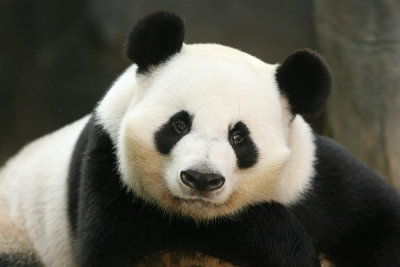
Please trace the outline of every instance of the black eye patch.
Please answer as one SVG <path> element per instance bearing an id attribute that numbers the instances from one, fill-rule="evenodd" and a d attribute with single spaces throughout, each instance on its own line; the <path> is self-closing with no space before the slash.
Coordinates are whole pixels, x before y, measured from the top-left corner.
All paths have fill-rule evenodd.
<path id="1" fill-rule="evenodd" d="M 167 155 L 178 141 L 185 135 L 190 132 L 191 127 L 192 123 L 192 118 L 186 111 L 182 110 L 171 117 L 166 123 L 162 125 L 154 135 L 154 139 L 157 150 L 161 153 Z"/>
<path id="2" fill-rule="evenodd" d="M 237 164 L 240 169 L 248 168 L 252 166 L 257 162 L 258 156 L 258 149 L 253 141 L 250 136 L 250 132 L 246 125 L 240 121 L 235 124 L 235 125 L 230 131 L 229 129 L 229 134 L 228 138 L 230 143 L 232 147 L 235 152 L 237 160 Z"/>

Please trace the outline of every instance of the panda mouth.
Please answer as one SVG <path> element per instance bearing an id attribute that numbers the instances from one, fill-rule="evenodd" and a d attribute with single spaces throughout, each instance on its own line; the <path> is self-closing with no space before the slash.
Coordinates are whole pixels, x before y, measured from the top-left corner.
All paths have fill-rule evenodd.
<path id="1" fill-rule="evenodd" d="M 221 216 L 226 216 L 235 212 L 239 207 L 232 205 L 231 201 L 232 197 L 231 193 L 227 199 L 217 197 L 218 194 L 208 192 L 208 194 L 203 194 L 203 192 L 190 193 L 179 195 L 169 192 L 168 197 L 169 201 L 166 202 L 167 206 L 167 210 L 171 211 L 173 213 L 177 213 L 183 215 L 188 216 L 196 220 L 207 220 Z"/>
<path id="2" fill-rule="evenodd" d="M 201 191 L 190 189 L 187 187 L 182 186 L 179 190 L 170 190 L 167 186 L 167 194 L 170 199 L 178 206 L 183 205 L 189 208 L 200 208 L 204 209 L 220 207 L 226 202 L 226 199 L 221 199 L 221 192 L 224 190 L 205 191 Z"/>
<path id="3" fill-rule="evenodd" d="M 214 203 L 216 202 L 211 198 L 206 196 L 193 196 L 186 198 L 184 198 L 176 196 L 171 196 L 173 197 L 175 201 L 177 201 L 181 203 L 185 203 L 189 205 L 201 205 L 207 207 L 213 207 L 218 206 L 218 203 Z"/>

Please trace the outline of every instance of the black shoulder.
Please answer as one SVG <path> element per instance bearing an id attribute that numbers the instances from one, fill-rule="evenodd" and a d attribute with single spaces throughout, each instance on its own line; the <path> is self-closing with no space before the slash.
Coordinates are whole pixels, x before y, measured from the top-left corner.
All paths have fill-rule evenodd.
<path id="1" fill-rule="evenodd" d="M 68 209 L 68 216 L 72 231 L 75 236 L 76 229 L 78 209 L 79 191 L 82 163 L 87 144 L 88 138 L 88 134 L 89 130 L 92 126 L 92 117 L 82 131 L 75 145 L 72 156 L 70 161 L 68 177 L 67 181 Z"/>
<path id="2" fill-rule="evenodd" d="M 323 253 L 332 261 L 340 266 L 397 266 L 400 262 L 400 200 L 396 191 L 373 171 L 357 160 L 340 145 L 331 139 L 315 135 L 316 150 L 315 175 L 308 191 L 302 199 L 290 208 L 302 222 L 307 231 L 312 237 L 319 252 Z"/>
<path id="3" fill-rule="evenodd" d="M 367 192 L 374 193 L 373 195 L 368 197 L 379 196 L 384 192 L 385 192 L 387 196 L 397 199 L 398 195 L 394 188 L 390 185 L 374 171 L 358 160 L 348 151 L 341 145 L 334 140 L 325 136 L 315 135 L 316 153 L 316 162 L 315 166 L 317 175 L 314 179 L 317 183 L 320 180 L 325 180 L 331 183 L 342 183 L 336 186 L 344 187 L 351 192 L 359 192 L 361 196 L 359 197 L 366 197 Z"/>
<path id="4" fill-rule="evenodd" d="M 97 169 L 96 174 L 102 174 L 103 171 L 111 169 L 112 171 L 116 171 L 116 159 L 114 155 L 114 147 L 108 133 L 101 127 L 103 126 L 97 124 L 95 115 L 93 114 L 83 129 L 75 145 L 70 162 L 68 177 L 68 214 L 73 232 L 75 235 L 79 208 L 80 194 L 86 193 L 81 191 L 82 190 L 81 183 L 87 173 L 86 169 L 92 165 L 87 163 L 91 156 L 95 162 L 107 163 L 105 164 L 94 164 Z"/>
<path id="5" fill-rule="evenodd" d="M 134 203 L 135 197 L 126 190 L 122 184 L 118 171 L 114 145 L 109 135 L 102 126 L 97 123 L 95 114 L 93 114 L 81 133 L 75 146 L 70 166 L 68 181 L 68 207 L 69 217 L 73 234 L 74 253 L 77 261 L 81 266 L 125 266 L 133 256 L 128 251 L 136 251 L 137 256 L 143 256 L 144 252 L 127 244 L 136 244 L 136 239 L 130 240 L 130 232 L 141 231 L 129 224 L 137 214 L 138 210 L 143 208 L 142 202 Z M 126 251 L 120 249 L 126 247 Z"/>

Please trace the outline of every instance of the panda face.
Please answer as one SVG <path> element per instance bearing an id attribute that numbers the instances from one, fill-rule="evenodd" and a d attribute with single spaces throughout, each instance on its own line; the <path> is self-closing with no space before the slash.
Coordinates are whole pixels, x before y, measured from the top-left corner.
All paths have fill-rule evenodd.
<path id="1" fill-rule="evenodd" d="M 164 209 L 167 213 L 189 216 L 197 220 L 205 220 L 233 214 L 252 204 L 271 200 L 285 204 L 291 204 L 298 200 L 307 189 L 314 174 L 314 160 L 315 148 L 312 131 L 299 114 L 314 114 L 321 110 L 329 93 L 331 83 L 329 70 L 319 55 L 311 50 L 299 50 L 288 57 L 282 65 L 269 65 L 249 55 L 228 47 L 212 44 L 184 45 L 184 24 L 182 19 L 171 13 L 159 12 L 150 15 L 139 21 L 130 33 L 127 45 L 127 56 L 134 64 L 117 80 L 96 109 L 97 122 L 107 131 L 116 147 L 119 169 L 123 183 L 139 197 Z"/>
<path id="2" fill-rule="evenodd" d="M 166 63 L 153 69 L 150 73 L 138 75 L 136 93 L 122 119 L 118 140 L 118 152 L 121 174 L 126 185 L 141 197 L 161 207 L 169 213 L 187 215 L 197 219 L 207 219 L 232 214 L 251 204 L 275 199 L 281 181 L 284 176 L 290 153 L 288 145 L 288 127 L 291 116 L 284 98 L 280 96 L 275 79 L 276 65 L 269 65 L 251 56 L 233 49 L 217 45 L 202 44 L 200 45 L 184 45 L 181 51 Z"/>

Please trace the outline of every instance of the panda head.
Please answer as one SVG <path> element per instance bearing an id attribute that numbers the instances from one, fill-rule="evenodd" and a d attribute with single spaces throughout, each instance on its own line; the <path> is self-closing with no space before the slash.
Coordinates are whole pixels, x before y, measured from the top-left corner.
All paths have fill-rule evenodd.
<path id="1" fill-rule="evenodd" d="M 160 207 L 169 214 L 178 214 L 191 217 L 197 220 L 205 220 L 233 214 L 253 204 L 266 201 L 293 202 L 306 190 L 313 171 L 314 149 L 311 130 L 298 114 L 319 112 L 329 92 L 330 77 L 326 66 L 317 54 L 308 50 L 301 50 L 288 57 L 282 65 L 269 65 L 250 55 L 228 47 L 214 44 L 183 44 L 184 28 L 182 20 L 173 14 L 160 12 L 146 17 L 133 28 L 127 44 L 127 55 L 134 63 L 115 83 L 98 107 L 99 121 L 110 134 L 116 146 L 122 180 L 129 190 L 145 200 Z"/>

